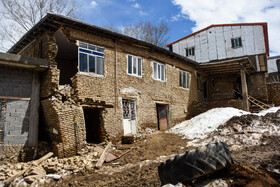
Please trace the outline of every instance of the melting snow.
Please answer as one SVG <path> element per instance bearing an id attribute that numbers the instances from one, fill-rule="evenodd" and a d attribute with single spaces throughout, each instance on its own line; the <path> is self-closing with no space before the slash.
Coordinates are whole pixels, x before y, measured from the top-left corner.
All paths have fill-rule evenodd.
<path id="1" fill-rule="evenodd" d="M 206 138 L 207 134 L 213 131 L 219 126 L 223 124 L 227 121 L 234 116 L 239 116 L 247 114 L 251 114 L 250 113 L 245 111 L 230 107 L 225 107 L 227 108 L 214 108 L 191 119 L 183 122 L 171 128 L 169 131 L 170 132 L 177 134 L 182 135 L 187 139 Z"/>
<path id="2" fill-rule="evenodd" d="M 256 114 L 256 115 L 260 116 L 264 116 L 268 113 L 273 113 L 277 112 L 280 108 L 280 107 L 273 107 L 266 110 L 263 110 Z"/>

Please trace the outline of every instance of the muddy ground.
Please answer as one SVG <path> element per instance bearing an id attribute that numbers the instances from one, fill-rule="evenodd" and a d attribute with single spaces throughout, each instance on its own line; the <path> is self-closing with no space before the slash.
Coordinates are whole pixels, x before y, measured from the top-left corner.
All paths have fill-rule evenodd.
<path id="1" fill-rule="evenodd" d="M 188 140 L 184 140 L 178 135 L 166 133 L 158 133 L 154 134 L 148 135 L 146 139 L 131 145 L 121 145 L 127 147 L 138 147 L 113 163 L 105 163 L 103 167 L 99 170 L 95 170 L 88 172 L 83 172 L 60 179 L 57 184 L 60 186 L 160 186 L 160 181 L 158 175 L 157 168 L 159 164 L 170 157 L 162 157 L 162 155 L 173 155 L 183 153 L 189 149 L 193 149 L 193 147 L 185 147 Z M 280 186 L 280 175 L 275 172 L 270 172 L 276 169 L 280 169 L 280 155 L 276 154 L 276 150 L 280 150 L 280 141 L 279 137 L 267 137 L 265 145 L 253 147 L 243 150 L 232 152 L 232 155 L 235 162 L 233 166 L 210 176 L 207 176 L 197 181 L 198 185 L 202 182 L 217 179 L 219 178 L 225 180 L 228 184 L 228 186 Z"/>

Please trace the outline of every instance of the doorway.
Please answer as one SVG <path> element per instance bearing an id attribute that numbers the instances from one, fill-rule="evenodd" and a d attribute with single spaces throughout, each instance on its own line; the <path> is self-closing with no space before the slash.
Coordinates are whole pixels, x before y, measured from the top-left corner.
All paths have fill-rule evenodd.
<path id="1" fill-rule="evenodd" d="M 167 130 L 168 128 L 168 105 L 160 104 L 156 104 L 157 111 L 158 125 L 158 129 L 161 130 Z"/>
<path id="2" fill-rule="evenodd" d="M 100 109 L 84 109 L 84 113 L 86 132 L 86 141 L 89 143 L 101 143 L 102 141 L 102 132 L 100 116 L 101 114 Z"/>
<path id="3" fill-rule="evenodd" d="M 123 121 L 124 135 L 133 134 L 137 134 L 138 130 L 137 126 L 136 113 L 136 104 L 135 100 L 131 99 L 122 99 L 122 103 L 123 117 Z"/>

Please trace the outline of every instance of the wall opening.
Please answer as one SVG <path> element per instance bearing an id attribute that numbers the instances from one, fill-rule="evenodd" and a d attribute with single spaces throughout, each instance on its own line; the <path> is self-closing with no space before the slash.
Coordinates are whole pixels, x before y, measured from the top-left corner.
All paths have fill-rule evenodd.
<path id="1" fill-rule="evenodd" d="M 167 130 L 168 128 L 168 105 L 160 104 L 156 104 L 157 113 L 158 125 L 158 129 L 161 130 Z"/>
<path id="2" fill-rule="evenodd" d="M 101 110 L 99 109 L 84 109 L 84 113 L 86 132 L 86 139 L 87 143 L 101 143 L 102 141 L 102 135 L 101 118 Z"/>
<path id="3" fill-rule="evenodd" d="M 69 84 L 71 85 L 71 78 L 79 71 L 77 70 L 78 64 L 78 47 L 74 42 L 70 42 L 65 36 L 61 30 L 59 30 L 55 33 L 56 43 L 58 48 L 58 52 L 56 58 L 57 66 L 60 71 L 60 78 L 59 83 L 60 85 Z"/>

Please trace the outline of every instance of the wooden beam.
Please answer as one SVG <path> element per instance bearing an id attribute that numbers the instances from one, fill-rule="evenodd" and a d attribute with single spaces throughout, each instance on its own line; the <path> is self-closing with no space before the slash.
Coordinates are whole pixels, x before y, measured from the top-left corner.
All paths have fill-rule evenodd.
<path id="1" fill-rule="evenodd" d="M 112 144 L 110 141 L 109 143 L 104 150 L 100 157 L 100 158 L 96 164 L 95 168 L 98 169 L 99 169 L 103 166 L 102 165 L 104 162 L 106 158 L 108 153 L 110 150 Z"/>
<path id="2" fill-rule="evenodd" d="M 248 93 L 246 78 L 246 76 L 245 67 L 243 66 L 241 66 L 240 74 L 241 76 L 242 91 L 243 103 L 243 110 L 245 111 L 249 111 Z"/>
<path id="3" fill-rule="evenodd" d="M 32 90 L 31 96 L 30 111 L 29 131 L 28 138 L 28 146 L 31 147 L 37 146 L 38 140 L 38 134 L 39 116 L 40 97 L 40 80 L 39 73 L 35 71 L 33 71 Z"/>
<path id="4" fill-rule="evenodd" d="M 16 97 L 4 96 L 0 96 L 0 99 L 13 100 L 24 100 L 29 101 L 30 99 L 30 98 Z"/>

